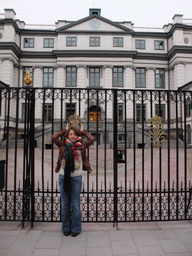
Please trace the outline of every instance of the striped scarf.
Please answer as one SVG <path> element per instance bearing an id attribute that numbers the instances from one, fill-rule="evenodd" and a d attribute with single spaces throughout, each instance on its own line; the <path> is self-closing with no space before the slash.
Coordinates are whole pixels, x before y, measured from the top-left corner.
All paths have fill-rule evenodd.
<path id="1" fill-rule="evenodd" d="M 81 137 L 77 137 L 79 138 L 75 141 L 73 141 L 73 142 L 68 139 L 67 138 L 63 144 L 65 149 L 65 153 L 66 159 L 64 170 L 65 170 L 64 175 L 64 182 L 63 186 L 65 193 L 69 193 L 71 190 L 71 184 L 70 177 L 70 173 L 75 171 L 75 167 L 74 160 L 75 159 L 79 160 L 79 155 L 77 151 L 78 149 L 79 151 L 82 147 L 82 139 Z"/>

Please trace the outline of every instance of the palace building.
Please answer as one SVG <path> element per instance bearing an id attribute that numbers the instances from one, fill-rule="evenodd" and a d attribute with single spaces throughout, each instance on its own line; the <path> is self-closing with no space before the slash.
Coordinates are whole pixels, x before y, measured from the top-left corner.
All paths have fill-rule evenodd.
<path id="1" fill-rule="evenodd" d="M 155 28 L 135 27 L 132 21 L 115 22 L 101 16 L 101 9 L 90 9 L 88 16 L 76 21 L 59 20 L 52 25 L 31 25 L 17 19 L 14 9 L 5 9 L 3 14 L 0 14 L 0 87 L 6 88 L 11 87 L 27 87 L 24 83 L 25 72 L 29 69 L 32 79 L 31 87 L 38 88 L 65 88 L 74 89 L 79 88 L 145 90 L 191 90 L 192 80 L 192 19 L 185 19 L 179 14 L 174 15 L 172 23 L 166 24 L 161 28 Z M 52 104 L 48 102 L 43 105 L 40 101 L 36 103 L 39 110 L 34 117 L 42 124 L 42 112 L 44 122 L 52 122 Z M 93 100 L 89 106 L 89 121 L 100 121 L 104 119 L 104 108 L 101 101 L 100 106 L 96 106 Z M 78 113 L 79 106 L 77 102 L 65 102 L 63 104 L 63 119 L 67 119 L 71 113 Z M 144 112 L 146 120 L 150 119 L 150 114 L 145 104 L 136 104 L 136 121 L 141 121 Z M 25 114 L 25 103 L 21 102 L 18 119 L 21 127 Z M 120 121 L 123 115 L 123 104 L 119 101 L 117 111 Z M 162 119 L 166 120 L 166 104 L 161 106 Z M 86 119 L 85 114 L 88 106 L 82 106 L 82 119 Z M 107 118 L 112 119 L 112 109 L 108 106 Z M 55 105 L 54 119 L 60 119 L 60 111 L 56 111 Z M 14 123 L 14 108 L 9 112 L 13 119 L 9 121 Z M 189 104 L 188 114 L 191 121 L 191 108 Z M 2 118 L 4 112 L 3 105 L 0 109 Z M 3 122 L 1 122 L 1 131 L 3 130 Z M 4 133 L 0 132 L 1 138 Z M 131 120 L 131 116 L 126 117 Z"/>

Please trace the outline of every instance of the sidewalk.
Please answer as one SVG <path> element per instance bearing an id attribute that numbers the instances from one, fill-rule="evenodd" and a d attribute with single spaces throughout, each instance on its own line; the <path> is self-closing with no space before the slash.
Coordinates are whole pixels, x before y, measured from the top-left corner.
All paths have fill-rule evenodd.
<path id="1" fill-rule="evenodd" d="M 154 256 L 158 255 L 191 256 L 192 254 L 192 221 L 176 221 L 172 222 L 124 223 L 118 223 L 118 230 L 114 229 L 112 223 L 82 223 L 82 233 L 76 237 L 65 237 L 61 231 L 61 223 L 34 223 L 34 228 L 30 229 L 30 223 L 26 223 L 26 228 L 22 230 L 20 222 L 0 222 L 0 256 L 67 256 L 79 255 L 88 256 L 115 256 L 119 255 L 123 256 L 127 255 Z"/>

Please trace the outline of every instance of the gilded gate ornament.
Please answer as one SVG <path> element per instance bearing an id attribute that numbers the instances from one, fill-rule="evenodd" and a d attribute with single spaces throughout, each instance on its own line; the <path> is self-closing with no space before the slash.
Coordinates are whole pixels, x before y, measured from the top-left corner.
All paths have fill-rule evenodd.
<path id="1" fill-rule="evenodd" d="M 151 131 L 149 131 L 150 136 L 151 135 L 149 139 L 151 143 L 155 146 L 161 147 L 162 142 L 166 141 L 165 140 L 165 136 L 162 135 L 165 135 L 165 131 L 162 131 L 163 126 L 162 123 L 162 119 L 161 117 L 156 115 L 155 117 L 151 118 L 151 123 L 150 128 L 151 126 Z"/>
<path id="2" fill-rule="evenodd" d="M 28 87 L 32 82 L 32 79 L 30 75 L 30 71 L 28 70 L 27 70 L 25 75 L 24 82 Z"/>
<path id="3" fill-rule="evenodd" d="M 69 118 L 69 127 L 72 127 L 70 126 L 75 127 L 78 129 L 80 129 L 81 125 L 80 118 L 80 116 L 77 116 L 75 113 L 73 116 L 72 114 Z"/>

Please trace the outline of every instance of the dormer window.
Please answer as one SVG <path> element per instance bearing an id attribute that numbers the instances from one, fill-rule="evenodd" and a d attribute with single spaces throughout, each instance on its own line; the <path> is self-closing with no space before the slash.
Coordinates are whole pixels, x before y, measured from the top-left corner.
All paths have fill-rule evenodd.
<path id="1" fill-rule="evenodd" d="M 101 9 L 89 9 L 89 16 L 94 15 L 99 15 L 100 17 L 101 13 Z"/>

